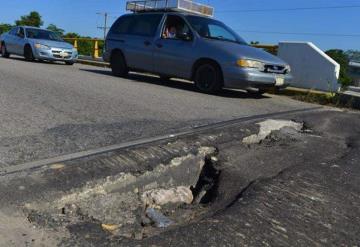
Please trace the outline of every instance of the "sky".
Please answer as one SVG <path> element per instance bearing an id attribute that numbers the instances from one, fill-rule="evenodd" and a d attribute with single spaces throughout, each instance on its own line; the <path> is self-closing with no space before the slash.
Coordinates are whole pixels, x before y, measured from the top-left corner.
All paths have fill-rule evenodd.
<path id="1" fill-rule="evenodd" d="M 212 5 L 215 9 L 215 18 L 222 21 L 234 30 L 247 41 L 258 41 L 263 44 L 276 44 L 280 41 L 310 41 L 324 50 L 335 48 L 347 50 L 351 49 L 360 50 L 360 0 L 231 0 L 197 0 L 200 2 Z M 110 25 L 120 16 L 125 13 L 125 0 L 13 0 L 9 1 L 3 0 L 1 6 L 0 23 L 12 23 L 22 15 L 26 15 L 31 11 L 37 11 L 42 15 L 45 27 L 50 23 L 54 24 L 68 32 L 75 32 L 85 36 L 102 37 L 102 31 L 96 27 L 103 26 L 104 18 L 96 13 L 101 12 L 108 12 Z M 337 7 L 333 8 L 321 9 L 323 7 Z"/>

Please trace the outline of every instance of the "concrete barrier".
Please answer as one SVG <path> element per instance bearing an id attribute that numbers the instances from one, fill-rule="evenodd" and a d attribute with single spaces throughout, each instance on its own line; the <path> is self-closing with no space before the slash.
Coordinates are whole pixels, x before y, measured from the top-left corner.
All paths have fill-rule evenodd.
<path id="1" fill-rule="evenodd" d="M 328 92 L 336 92 L 340 90 L 341 86 L 338 81 L 340 70 L 340 65 L 312 43 L 310 42 L 280 42 L 279 45 L 278 56 L 290 64 L 294 78 L 290 86 L 301 88 L 318 90 Z"/>

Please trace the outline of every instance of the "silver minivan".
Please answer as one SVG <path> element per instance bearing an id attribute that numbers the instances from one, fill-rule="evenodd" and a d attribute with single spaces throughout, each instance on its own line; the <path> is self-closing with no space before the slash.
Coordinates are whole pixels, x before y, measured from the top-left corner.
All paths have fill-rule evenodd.
<path id="1" fill-rule="evenodd" d="M 117 76 L 126 76 L 129 71 L 135 71 L 148 72 L 159 75 L 164 79 L 175 78 L 180 78 L 196 82 L 195 85 L 201 92 L 212 93 L 224 88 L 244 89 L 250 92 L 261 94 L 268 88 L 285 88 L 292 79 L 289 65 L 279 58 L 262 50 L 249 45 L 231 29 L 218 20 L 185 11 L 155 10 L 150 11 L 139 11 L 121 16 L 112 26 L 107 36 L 103 59 L 110 63 L 113 74 Z"/>

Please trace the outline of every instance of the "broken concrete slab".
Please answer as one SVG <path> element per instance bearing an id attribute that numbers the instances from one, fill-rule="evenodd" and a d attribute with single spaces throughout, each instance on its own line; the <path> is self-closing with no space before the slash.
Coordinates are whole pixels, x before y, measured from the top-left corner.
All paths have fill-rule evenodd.
<path id="1" fill-rule="evenodd" d="M 114 235 L 121 236 L 128 236 L 137 233 L 137 229 L 141 224 L 141 217 L 145 212 L 146 208 L 160 208 L 164 206 L 175 208 L 182 204 L 191 204 L 193 201 L 193 193 L 190 188 L 196 186 L 205 164 L 205 159 L 210 159 L 216 153 L 216 149 L 212 147 L 199 147 L 197 151 L 180 157 L 176 157 L 172 159 L 166 164 L 159 164 L 151 170 L 143 172 L 142 174 L 132 173 L 124 173 L 116 174 L 97 181 L 91 181 L 81 188 L 75 189 L 67 193 L 63 193 L 59 198 L 47 203 L 27 203 L 25 206 L 31 218 L 38 222 L 53 222 L 52 227 L 64 227 L 88 220 L 98 222 L 102 224 L 102 228 Z M 115 230 L 109 231 L 110 228 Z"/>
<path id="2" fill-rule="evenodd" d="M 298 123 L 293 121 L 287 120 L 276 120 L 270 119 L 256 124 L 260 126 L 259 133 L 257 134 L 251 135 L 247 137 L 243 138 L 243 143 L 246 144 L 257 144 L 259 143 L 269 136 L 273 131 L 277 131 L 282 129 L 285 128 L 290 128 L 295 130 L 296 131 L 300 132 L 303 128 L 303 123 Z"/>
<path id="3" fill-rule="evenodd" d="M 144 192 L 141 196 L 141 199 L 144 205 L 151 208 L 157 208 L 157 207 L 169 204 L 190 204 L 192 203 L 194 198 L 190 187 L 180 186 L 179 187 L 167 189 L 155 189 L 148 191 Z"/>

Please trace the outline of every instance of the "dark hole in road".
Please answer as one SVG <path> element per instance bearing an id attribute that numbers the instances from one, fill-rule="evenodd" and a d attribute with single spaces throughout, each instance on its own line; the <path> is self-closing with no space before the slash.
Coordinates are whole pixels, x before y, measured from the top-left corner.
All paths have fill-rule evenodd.
<path id="1" fill-rule="evenodd" d="M 194 202 L 196 203 L 207 204 L 212 202 L 216 199 L 218 186 L 219 178 L 221 172 L 222 171 L 215 167 L 217 162 L 216 157 L 206 156 L 205 159 L 205 164 L 202 170 L 198 181 L 195 187 L 191 187 L 192 192 L 194 197 Z"/>

